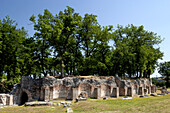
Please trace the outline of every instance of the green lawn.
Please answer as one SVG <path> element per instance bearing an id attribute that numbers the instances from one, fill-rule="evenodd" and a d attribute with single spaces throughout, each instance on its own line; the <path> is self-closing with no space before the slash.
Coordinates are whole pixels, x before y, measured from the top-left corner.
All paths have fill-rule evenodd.
<path id="1" fill-rule="evenodd" d="M 74 103 L 72 100 L 72 104 L 71 108 L 72 108 L 74 113 L 114 113 L 114 112 L 118 113 L 123 112 L 132 113 L 170 113 L 170 94 L 168 95 L 157 97 L 138 98 L 134 98 L 131 100 L 125 100 L 110 98 L 107 100 L 103 100 L 89 99 L 86 101 L 81 101 L 77 103 Z M 59 113 L 66 112 L 66 108 L 63 108 L 63 105 L 59 106 L 55 105 L 57 106 L 45 106 L 27 107 L 21 106 L 11 107 L 7 107 L 0 109 L 0 113 Z"/>

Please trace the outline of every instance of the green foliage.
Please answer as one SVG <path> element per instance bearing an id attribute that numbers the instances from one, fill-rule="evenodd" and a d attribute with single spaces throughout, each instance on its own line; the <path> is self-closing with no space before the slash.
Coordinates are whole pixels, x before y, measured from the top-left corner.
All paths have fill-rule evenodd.
<path id="1" fill-rule="evenodd" d="M 124 27 L 119 25 L 114 30 L 112 25 L 106 26 L 102 26 L 98 23 L 96 15 L 90 14 L 85 14 L 84 17 L 80 16 L 78 12 L 77 14 L 72 7 L 67 6 L 67 8 L 63 11 L 58 12 L 60 13 L 53 15 L 49 10 L 45 9 L 43 14 L 39 14 L 37 17 L 33 15 L 30 17 L 30 21 L 33 23 L 35 32 L 33 37 L 27 37 L 27 33 L 25 32 L 24 28 L 18 29 L 16 24 L 8 17 L 0 21 L 0 79 L 4 78 L 4 74 L 7 78 L 7 82 L 9 85 L 18 82 L 18 78 L 22 76 L 31 76 L 35 79 L 50 75 L 50 76 L 54 76 L 60 74 L 62 78 L 65 75 L 97 75 L 102 76 L 117 75 L 121 77 L 139 77 L 149 78 L 154 71 L 156 67 L 158 59 L 162 58 L 163 54 L 160 50 L 156 45 L 160 44 L 162 40 L 156 33 L 150 32 L 145 30 L 143 26 L 139 26 L 129 25 Z M 109 45 L 109 42 L 113 42 L 113 45 Z"/>
<path id="2" fill-rule="evenodd" d="M 125 72 L 126 73 L 131 77 L 132 76 L 149 78 L 150 76 L 154 71 L 155 67 L 157 63 L 157 60 L 162 58 L 163 54 L 159 49 L 160 48 L 154 48 L 154 45 L 160 44 L 162 40 L 161 39 L 159 35 L 158 37 L 155 33 L 146 31 L 143 26 L 141 26 L 137 27 L 133 25 L 129 25 L 126 27 L 125 27 L 118 25 L 117 30 L 116 29 L 113 33 L 114 39 L 113 37 L 114 42 L 115 50 L 113 53 L 113 57 L 112 59 L 115 63 L 116 65 L 113 66 L 113 74 L 117 74 L 120 76 L 125 76 Z"/>
<path id="3" fill-rule="evenodd" d="M 7 77 L 7 83 L 8 81 L 11 85 L 12 84 L 19 82 L 14 79 L 16 78 L 20 78 L 21 75 L 22 77 L 20 66 L 21 56 L 19 55 L 23 54 L 22 51 L 23 48 L 24 50 L 24 46 L 23 43 L 26 39 L 27 34 L 24 29 L 25 28 L 18 29 L 16 26 L 15 21 L 11 20 L 7 15 L 7 17 L 2 20 L 2 22 L 0 19 L 0 63 L 0 76 L 2 79 L 5 74 Z"/>
<path id="4" fill-rule="evenodd" d="M 161 80 L 161 81 L 155 78 L 152 78 L 152 83 L 158 87 L 162 87 L 166 85 L 166 82 L 163 80 Z"/>
<path id="5" fill-rule="evenodd" d="M 158 70 L 159 74 L 161 74 L 164 78 L 165 76 L 166 83 L 166 87 L 170 87 L 170 62 L 168 61 L 169 62 L 160 63 L 159 66 Z"/>

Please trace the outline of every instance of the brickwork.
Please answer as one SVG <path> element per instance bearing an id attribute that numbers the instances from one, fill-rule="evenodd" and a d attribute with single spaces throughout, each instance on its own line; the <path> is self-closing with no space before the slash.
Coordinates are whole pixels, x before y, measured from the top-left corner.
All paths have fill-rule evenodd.
<path id="1" fill-rule="evenodd" d="M 102 97 L 114 97 L 118 98 L 120 96 L 132 96 L 132 98 L 135 94 L 140 95 L 144 95 L 144 89 L 147 90 L 147 93 L 151 93 L 156 91 L 156 86 L 152 85 L 151 81 L 149 79 L 133 80 L 123 80 L 118 77 L 105 77 L 105 79 L 96 78 L 84 78 L 72 77 L 68 77 L 61 79 L 57 79 L 53 77 L 49 76 L 51 77 L 46 77 L 40 80 L 34 80 L 30 77 L 22 77 L 21 79 L 21 83 L 15 86 L 12 92 L 13 96 L 14 104 L 20 104 L 24 101 L 28 101 L 28 102 L 36 100 L 40 100 L 47 101 L 59 99 L 74 100 L 82 95 L 86 94 L 87 98 L 94 98 L 98 99 Z M 28 98 L 27 100 L 23 100 L 23 94 Z"/>

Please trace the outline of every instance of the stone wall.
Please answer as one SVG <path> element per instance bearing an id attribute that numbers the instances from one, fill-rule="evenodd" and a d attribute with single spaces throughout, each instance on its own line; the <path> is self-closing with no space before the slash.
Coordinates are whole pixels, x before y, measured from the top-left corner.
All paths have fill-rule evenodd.
<path id="1" fill-rule="evenodd" d="M 7 94 L 0 94 L 0 104 L 7 105 L 13 105 L 13 95 Z"/>
<path id="2" fill-rule="evenodd" d="M 156 91 L 156 87 L 152 85 L 151 81 L 149 79 L 133 80 L 123 80 L 118 77 L 106 77 L 102 78 L 102 79 L 98 77 L 94 78 L 72 77 L 66 77 L 62 79 L 57 79 L 51 76 L 38 80 L 34 80 L 30 77 L 22 77 L 21 82 L 20 84 L 14 86 L 13 91 L 11 92 L 14 96 L 14 104 L 23 104 L 23 103 L 28 101 L 39 100 L 48 101 L 58 99 L 63 99 L 74 100 L 79 97 L 81 93 L 87 94 L 86 96 L 89 98 L 95 98 L 97 99 L 108 96 L 111 97 L 128 96 L 132 96 L 137 94 L 139 95 L 143 95 L 146 93 L 152 93 Z"/>

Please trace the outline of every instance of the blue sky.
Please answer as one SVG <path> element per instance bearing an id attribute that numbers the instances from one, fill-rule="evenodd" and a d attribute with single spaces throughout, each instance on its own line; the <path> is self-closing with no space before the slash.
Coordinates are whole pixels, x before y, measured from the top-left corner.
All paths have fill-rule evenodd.
<path id="1" fill-rule="evenodd" d="M 100 25 L 106 26 L 107 25 L 113 25 L 115 29 L 117 25 L 117 24 L 125 26 L 129 24 L 134 24 L 135 26 L 144 25 L 145 29 L 149 31 L 152 31 L 156 33 L 161 36 L 164 40 L 159 46 L 164 53 L 164 55 L 163 60 L 158 61 L 161 62 L 166 61 L 170 61 L 170 50 L 169 52 L 170 44 L 170 37 L 169 39 L 170 33 L 170 0 L 0 0 L 0 19 L 2 19 L 7 15 L 18 23 L 18 27 L 24 26 L 27 31 L 28 29 L 28 32 L 29 36 L 33 36 L 34 32 L 33 27 L 30 23 L 29 19 L 33 13 L 36 17 L 39 13 L 42 14 L 44 10 L 44 9 L 48 9 L 50 12 L 54 14 L 54 15 L 59 13 L 59 11 L 62 11 L 67 7 L 65 6 L 69 6 L 75 9 L 75 12 L 79 13 L 82 16 L 87 13 L 94 14 L 98 16 L 97 18 Z M 159 75 L 157 72 L 152 75 L 154 76 Z"/>

